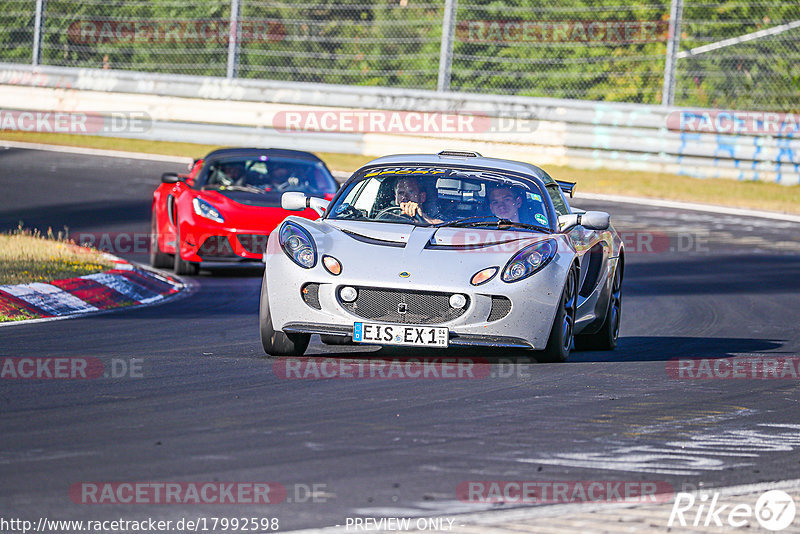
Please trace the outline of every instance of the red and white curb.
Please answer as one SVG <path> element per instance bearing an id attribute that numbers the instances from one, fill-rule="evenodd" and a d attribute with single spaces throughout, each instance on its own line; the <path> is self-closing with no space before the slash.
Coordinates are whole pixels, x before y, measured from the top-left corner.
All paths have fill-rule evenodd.
<path id="1" fill-rule="evenodd" d="M 0 285 L 0 313 L 10 317 L 33 317 L 33 319 L 3 322 L 0 326 L 65 317 L 80 314 L 155 303 L 169 298 L 184 290 L 187 286 L 183 281 L 170 275 L 136 266 L 115 256 L 106 253 L 105 257 L 116 264 L 113 269 L 99 273 L 73 278 L 56 280 L 49 283 L 33 283 L 14 285 Z"/>

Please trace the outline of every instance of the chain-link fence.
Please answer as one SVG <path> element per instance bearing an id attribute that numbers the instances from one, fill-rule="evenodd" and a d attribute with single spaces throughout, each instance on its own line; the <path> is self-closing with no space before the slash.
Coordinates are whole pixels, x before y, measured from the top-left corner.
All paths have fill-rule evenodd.
<path id="1" fill-rule="evenodd" d="M 597 0 L 566 0 L 537 3 L 520 0 L 291 0 L 280 2 L 253 0 L 1 0 L 0 7 L 0 61 L 48 65 L 258 79 L 533 96 L 653 104 L 661 104 L 665 88 L 674 87 L 674 105 L 791 111 L 800 109 L 800 3 L 751 0 L 661 0 L 611 4 Z M 674 83 L 669 80 L 668 44 L 672 25 L 680 27 L 674 55 Z"/>

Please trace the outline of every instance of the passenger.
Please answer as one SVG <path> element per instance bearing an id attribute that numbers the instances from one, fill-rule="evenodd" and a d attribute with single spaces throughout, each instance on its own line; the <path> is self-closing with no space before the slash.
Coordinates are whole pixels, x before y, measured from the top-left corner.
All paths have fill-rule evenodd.
<path id="1" fill-rule="evenodd" d="M 498 186 L 489 189 L 489 207 L 492 214 L 500 218 L 509 220 L 513 222 L 522 222 L 520 219 L 520 211 L 523 204 L 523 197 L 521 192 L 509 186 Z"/>

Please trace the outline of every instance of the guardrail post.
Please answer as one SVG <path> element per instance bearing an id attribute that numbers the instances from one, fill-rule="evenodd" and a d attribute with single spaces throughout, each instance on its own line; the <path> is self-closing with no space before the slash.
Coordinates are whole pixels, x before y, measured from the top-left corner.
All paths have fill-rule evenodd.
<path id="1" fill-rule="evenodd" d="M 669 25 L 669 34 L 667 44 L 664 78 L 662 93 L 662 106 L 672 106 L 674 103 L 676 81 L 675 76 L 677 56 L 680 43 L 680 39 L 682 16 L 683 0 L 671 0 L 671 9 Z"/>
<path id="2" fill-rule="evenodd" d="M 230 22 L 227 65 L 226 78 L 231 79 L 238 76 L 238 68 L 240 45 L 240 25 L 241 9 L 240 0 L 231 0 Z"/>
<path id="3" fill-rule="evenodd" d="M 36 0 L 35 13 L 34 30 L 32 48 L 32 66 L 38 66 L 41 61 L 41 50 L 42 34 L 46 4 L 46 0 Z"/>
<path id="4" fill-rule="evenodd" d="M 450 90 L 451 73 L 453 50 L 457 5 L 457 0 L 446 0 L 443 21 L 442 39 L 441 42 L 439 70 L 437 88 L 438 91 L 446 91 Z"/>

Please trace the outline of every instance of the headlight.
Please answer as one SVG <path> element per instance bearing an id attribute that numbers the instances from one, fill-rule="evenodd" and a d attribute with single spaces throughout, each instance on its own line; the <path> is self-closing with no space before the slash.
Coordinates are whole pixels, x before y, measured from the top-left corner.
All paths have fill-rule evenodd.
<path id="1" fill-rule="evenodd" d="M 216 208 L 205 200 L 195 197 L 192 201 L 193 207 L 196 214 L 220 223 L 224 223 L 224 219 Z"/>
<path id="2" fill-rule="evenodd" d="M 298 225 L 287 221 L 282 227 L 279 234 L 279 242 L 284 252 L 293 261 L 300 266 L 308 269 L 313 268 L 316 264 L 317 256 L 315 244 L 309 233 L 304 229 Z"/>
<path id="3" fill-rule="evenodd" d="M 553 258 L 557 251 L 557 246 L 556 241 L 551 239 L 536 243 L 525 248 L 520 251 L 508 262 L 503 270 L 501 277 L 503 281 L 509 283 L 519 281 L 532 275 L 547 265 Z"/>

